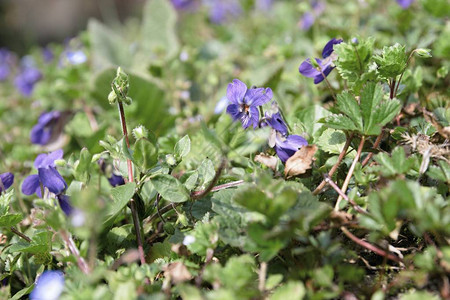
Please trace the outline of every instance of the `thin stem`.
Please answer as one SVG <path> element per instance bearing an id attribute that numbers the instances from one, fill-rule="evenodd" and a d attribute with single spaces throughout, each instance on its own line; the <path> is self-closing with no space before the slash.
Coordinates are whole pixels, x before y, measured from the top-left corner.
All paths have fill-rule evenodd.
<path id="1" fill-rule="evenodd" d="M 412 51 L 411 52 L 408 58 L 405 66 L 401 74 L 396 87 L 395 86 L 394 96 L 394 98 L 397 94 L 399 87 L 401 81 L 405 71 L 408 66 L 413 55 L 417 49 L 416 49 Z"/>
<path id="2" fill-rule="evenodd" d="M 360 239 L 354 235 L 346 228 L 342 226 L 343 227 L 340 227 L 341 231 L 350 239 L 359 245 L 373 252 L 378 255 L 382 256 L 398 263 L 403 263 L 402 259 L 396 256 L 391 253 L 386 252 L 386 251 L 375 246 L 365 241 Z"/>
<path id="3" fill-rule="evenodd" d="M 320 66 L 318 67 L 330 91 L 331 95 L 333 98 L 336 103 L 337 101 L 337 99 L 331 86 L 331 85 L 328 80 L 326 76 L 323 72 L 322 68 Z"/>
<path id="4" fill-rule="evenodd" d="M 325 179 L 324 181 L 330 185 L 334 190 L 354 207 L 354 209 L 360 213 L 367 215 L 369 213 L 353 201 L 355 200 L 353 200 L 348 198 L 348 197 L 331 179 L 326 173 L 325 176 L 324 174 Z"/>
<path id="5" fill-rule="evenodd" d="M 154 220 L 161 214 L 161 215 L 173 209 L 182 203 L 169 203 L 169 204 L 163 207 L 159 210 L 159 214 L 157 213 L 154 214 L 150 217 L 148 219 L 145 223 L 150 223 Z M 239 180 L 237 181 L 231 182 L 220 185 L 217 186 L 212 188 L 209 192 L 213 192 L 225 189 L 232 187 L 238 186 L 244 183 L 244 181 L 243 180 Z M 192 196 L 201 195 L 206 191 L 204 189 L 203 191 L 199 191 L 192 193 Z M 197 197 L 196 199 L 199 199 L 198 196 Z"/>
<path id="6" fill-rule="evenodd" d="M 30 243 L 33 241 L 27 236 L 15 228 L 16 227 L 11 226 L 10 229 L 13 233 Z"/>
<path id="7" fill-rule="evenodd" d="M 378 137 L 377 135 L 377 137 L 373 145 L 373 149 L 377 149 L 382 139 L 383 135 L 383 129 Z M 370 160 L 374 154 L 373 152 L 370 152 L 363 161 L 362 163 L 362 167 L 364 167 Z"/>
<path id="8" fill-rule="evenodd" d="M 393 79 L 390 85 L 390 99 L 393 99 L 395 95 L 395 86 L 396 82 L 395 79 Z"/>
<path id="9" fill-rule="evenodd" d="M 354 171 L 356 165 L 361 155 L 365 140 L 365 136 L 362 136 L 361 141 L 358 147 L 356 155 L 350 168 L 341 190 L 345 192 L 347 189 L 349 183 Z M 339 195 L 334 209 L 335 211 L 339 211 L 339 205 L 342 199 L 343 199 L 341 195 Z"/>
<path id="10" fill-rule="evenodd" d="M 261 293 L 264 293 L 265 291 L 266 282 L 267 268 L 267 262 L 261 262 L 260 267 L 259 274 L 259 281 L 258 288 Z"/>
<path id="11" fill-rule="evenodd" d="M 353 133 L 348 136 L 345 144 L 340 154 L 339 155 L 338 160 L 334 166 L 333 164 L 333 166 L 328 173 L 328 176 L 331 177 L 335 172 L 338 168 L 346 154 L 354 135 Z M 315 195 L 319 194 L 326 184 L 325 180 L 323 180 L 317 187 L 313 192 L 314 196 Z"/>
<path id="12" fill-rule="evenodd" d="M 193 193 L 191 194 L 191 198 L 194 200 L 199 199 L 205 196 L 210 192 L 211 192 L 218 180 L 225 166 L 226 162 L 226 160 L 224 159 L 222 159 L 221 163 L 216 172 L 214 177 L 210 183 L 207 188 L 199 193 Z"/>
<path id="13" fill-rule="evenodd" d="M 138 212 L 137 214 L 136 203 L 132 197 L 130 200 L 130 207 L 132 214 L 133 222 L 136 234 L 137 241 L 141 264 L 145 264 L 145 256 L 144 252 L 139 221 Z M 123 134 L 128 148 L 130 148 L 130 142 L 129 144 L 128 134 L 124 111 L 122 102 L 118 100 L 117 102 L 119 111 Z M 132 163 L 130 159 L 127 159 L 128 173 L 128 181 L 133 182 L 134 180 Z"/>
<path id="14" fill-rule="evenodd" d="M 66 245 L 75 257 L 77 261 L 77 264 L 80 269 L 83 273 L 88 274 L 90 273 L 90 269 L 88 265 L 85 260 L 81 257 L 79 251 L 74 242 L 72 238 L 68 235 L 66 231 L 62 230 L 60 230 L 60 234 L 63 239 L 64 240 Z"/>

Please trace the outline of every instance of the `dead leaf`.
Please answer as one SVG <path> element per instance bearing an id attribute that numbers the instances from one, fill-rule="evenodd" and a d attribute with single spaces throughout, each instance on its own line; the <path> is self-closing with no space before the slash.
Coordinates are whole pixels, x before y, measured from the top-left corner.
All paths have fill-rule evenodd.
<path id="1" fill-rule="evenodd" d="M 311 165 L 314 159 L 314 155 L 319 148 L 315 145 L 308 145 L 303 147 L 287 160 L 285 166 L 285 177 L 288 178 L 302 174 L 304 174 L 307 170 L 311 168 Z"/>
<path id="2" fill-rule="evenodd" d="M 173 284 L 177 284 L 191 279 L 193 277 L 192 276 L 185 265 L 182 262 L 178 261 L 167 265 L 164 269 L 164 276 L 171 279 L 171 280 Z"/>
<path id="3" fill-rule="evenodd" d="M 278 160 L 275 156 L 270 156 L 263 153 L 259 153 L 261 154 L 256 155 L 254 159 L 255 162 L 258 162 L 266 166 L 275 171 L 277 166 Z"/>

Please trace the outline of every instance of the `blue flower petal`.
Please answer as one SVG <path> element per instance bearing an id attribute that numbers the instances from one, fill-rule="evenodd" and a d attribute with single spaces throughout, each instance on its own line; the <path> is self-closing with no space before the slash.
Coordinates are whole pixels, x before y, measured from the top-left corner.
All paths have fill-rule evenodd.
<path id="1" fill-rule="evenodd" d="M 230 102 L 236 105 L 242 104 L 247 91 L 247 87 L 244 83 L 237 79 L 234 79 L 233 82 L 228 84 L 227 91 L 227 97 Z"/>
<path id="2" fill-rule="evenodd" d="M 63 178 L 54 167 L 49 167 L 47 168 L 39 168 L 38 170 L 39 178 L 43 185 L 48 188 L 49 191 L 57 195 L 61 193 L 67 188 L 67 184 Z"/>
<path id="3" fill-rule="evenodd" d="M 286 124 L 283 119 L 279 111 L 271 116 L 268 116 L 266 113 L 266 121 L 269 125 L 271 127 L 282 134 L 282 135 L 286 135 L 288 133 L 288 129 Z"/>
<path id="4" fill-rule="evenodd" d="M 37 193 L 38 189 L 40 192 L 40 183 L 39 176 L 36 174 L 34 174 L 27 177 L 26 177 L 22 185 L 22 193 L 26 195 L 31 195 L 35 193 Z"/>
<path id="5" fill-rule="evenodd" d="M 335 44 L 339 44 L 344 40 L 340 39 L 333 38 L 333 39 L 328 42 L 325 46 L 323 50 L 322 55 L 323 58 L 328 58 L 326 57 L 330 56 L 333 51 L 333 47 Z"/>
<path id="6" fill-rule="evenodd" d="M 112 175 L 108 180 L 111 185 L 111 186 L 115 187 L 120 185 L 124 185 L 125 183 L 123 177 L 119 175 L 112 174 Z"/>
<path id="7" fill-rule="evenodd" d="M 52 132 L 49 128 L 46 128 L 40 124 L 36 124 L 32 129 L 30 133 L 30 139 L 31 143 L 36 144 L 42 145 L 46 145 L 50 140 Z"/>
<path id="8" fill-rule="evenodd" d="M 310 59 L 309 58 L 303 62 L 302 63 L 299 67 L 299 71 L 302 75 L 306 77 L 313 78 L 321 74 L 312 64 Z"/>
<path id="9" fill-rule="evenodd" d="M 39 169 L 40 168 L 45 168 L 50 166 L 54 167 L 55 166 L 54 161 L 62 158 L 63 156 L 63 149 L 59 149 L 54 151 L 47 154 L 41 154 L 37 156 L 34 162 L 34 164 L 35 168 Z"/>
<path id="10" fill-rule="evenodd" d="M 245 103 L 250 106 L 260 106 L 270 101 L 273 95 L 272 89 L 268 88 L 267 89 L 261 88 L 253 88 L 248 90 L 245 96 Z"/>
<path id="11" fill-rule="evenodd" d="M 0 174 L 0 193 L 4 190 L 6 190 L 13 184 L 14 180 L 14 176 L 12 173 L 8 172 Z"/>
<path id="12" fill-rule="evenodd" d="M 278 138 L 277 138 L 275 147 L 274 147 L 277 154 L 283 163 L 284 163 L 302 147 L 307 145 L 308 144 L 306 140 L 302 137 L 297 135 L 290 135 L 283 141 Z"/>
<path id="13" fill-rule="evenodd" d="M 242 112 L 240 110 L 240 106 L 235 104 L 229 104 L 227 108 L 227 113 L 230 114 L 234 121 L 241 119 Z"/>
<path id="14" fill-rule="evenodd" d="M 63 272 L 59 271 L 46 271 L 41 274 L 37 280 L 34 288 L 30 295 L 30 300 L 57 300 L 64 289 L 64 276 Z"/>
<path id="15" fill-rule="evenodd" d="M 255 128 L 257 128 L 259 124 L 259 111 L 257 107 L 256 106 L 252 106 L 249 108 L 249 112 L 250 124 L 248 125 L 253 124 L 254 129 Z"/>
<path id="16" fill-rule="evenodd" d="M 70 202 L 70 197 L 66 195 L 62 195 L 62 194 L 57 196 L 58 201 L 61 208 L 64 213 L 68 216 L 69 216 L 72 214 L 73 210 L 73 208 Z"/>

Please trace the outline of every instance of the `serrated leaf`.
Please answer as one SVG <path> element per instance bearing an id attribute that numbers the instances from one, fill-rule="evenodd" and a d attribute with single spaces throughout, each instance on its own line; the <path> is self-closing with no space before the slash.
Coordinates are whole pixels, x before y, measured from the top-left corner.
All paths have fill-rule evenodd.
<path id="1" fill-rule="evenodd" d="M 197 170 L 201 181 L 201 186 L 205 186 L 212 181 L 215 175 L 215 169 L 213 164 L 211 160 L 209 159 L 205 159 L 202 163 Z"/>
<path id="2" fill-rule="evenodd" d="M 341 131 L 336 130 L 332 129 L 326 129 L 322 134 L 317 141 L 317 144 L 321 150 L 333 154 L 340 154 L 345 144 L 346 140 L 346 135 Z"/>
<path id="3" fill-rule="evenodd" d="M 134 150 L 133 154 L 134 160 L 137 166 L 141 171 L 141 172 L 145 172 L 155 165 L 158 160 L 158 149 L 156 145 L 149 140 L 145 138 L 141 138 L 136 141 L 134 146 Z"/>
<path id="4" fill-rule="evenodd" d="M 405 50 L 405 46 L 400 45 L 397 42 L 394 46 L 384 47 L 380 55 L 376 55 L 372 58 L 376 63 L 378 67 L 377 69 L 379 73 L 383 78 L 388 79 L 395 78 L 402 73 L 406 65 L 407 56 Z"/>
<path id="5" fill-rule="evenodd" d="M 150 179 L 154 187 L 163 198 L 168 201 L 178 203 L 187 201 L 190 197 L 189 193 L 185 186 L 179 182 L 180 181 L 170 175 L 164 174 L 159 174 Z"/>
<path id="6" fill-rule="evenodd" d="M 0 216 L 0 227 L 8 227 L 13 226 L 17 224 L 22 221 L 23 218 L 21 214 L 6 214 L 8 215 Z"/>
<path id="7" fill-rule="evenodd" d="M 196 187 L 198 178 L 199 178 L 199 174 L 197 170 L 196 170 L 187 178 L 184 184 L 187 189 L 191 191 L 192 190 Z"/>
<path id="8" fill-rule="evenodd" d="M 190 136 L 186 135 L 178 141 L 175 145 L 174 150 L 174 154 L 177 159 L 181 159 L 189 154 L 191 146 L 191 142 L 189 137 Z"/>
<path id="9" fill-rule="evenodd" d="M 363 127 L 363 123 L 362 116 L 360 110 L 360 108 L 354 96 L 349 93 L 350 92 L 345 91 L 344 92 L 338 95 L 337 98 L 337 107 L 338 107 L 340 111 L 345 112 L 347 116 L 351 119 L 358 131 L 362 131 Z"/>
<path id="10" fill-rule="evenodd" d="M 14 252 L 32 253 L 33 254 L 39 253 L 46 252 L 50 250 L 51 240 L 51 235 L 52 235 L 50 231 L 43 231 L 35 234 L 32 238 L 31 244 L 22 240 L 17 243 L 13 244 L 9 249 L 9 251 Z"/>

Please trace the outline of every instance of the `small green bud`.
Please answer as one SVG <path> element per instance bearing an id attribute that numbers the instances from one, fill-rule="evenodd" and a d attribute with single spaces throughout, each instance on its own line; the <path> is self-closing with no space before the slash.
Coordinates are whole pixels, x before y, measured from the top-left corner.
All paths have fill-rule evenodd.
<path id="1" fill-rule="evenodd" d="M 111 91 L 108 96 L 108 100 L 111 105 L 115 104 L 117 100 L 117 97 L 114 91 Z"/>
<path id="2" fill-rule="evenodd" d="M 172 154 L 168 154 L 167 156 L 166 154 L 166 160 L 167 164 L 171 165 L 172 166 L 176 165 L 177 162 L 175 158 Z"/>
<path id="3" fill-rule="evenodd" d="M 108 101 L 109 99 L 110 104 L 114 104 L 116 101 L 120 101 L 125 103 L 126 105 L 131 104 L 132 101 L 130 97 L 128 97 L 129 81 L 128 75 L 124 72 L 122 70 L 119 66 L 116 73 L 116 77 L 113 80 L 111 84 L 111 88 L 112 90 L 108 96 Z"/>
<path id="4" fill-rule="evenodd" d="M 66 165 L 66 161 L 63 159 L 59 159 L 54 161 L 55 165 L 55 166 L 59 166 L 62 167 Z"/>
<path id="5" fill-rule="evenodd" d="M 136 140 L 140 139 L 141 138 L 148 138 L 148 130 L 144 127 L 146 126 L 141 125 L 133 129 L 132 133 Z"/>
<path id="6" fill-rule="evenodd" d="M 127 105 L 131 105 L 132 103 L 132 98 L 131 98 L 127 96 L 127 97 L 123 99 L 123 102 Z"/>
<path id="7" fill-rule="evenodd" d="M 419 56 L 424 58 L 428 58 L 432 57 L 431 52 L 430 54 L 431 50 L 432 49 L 417 48 L 419 49 L 415 49 L 414 52 Z"/>

